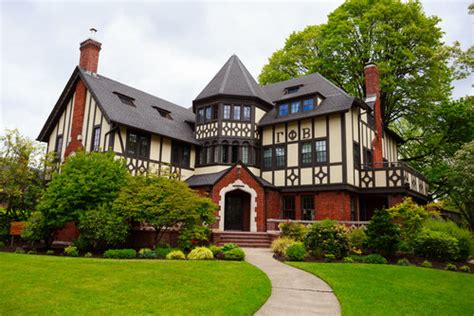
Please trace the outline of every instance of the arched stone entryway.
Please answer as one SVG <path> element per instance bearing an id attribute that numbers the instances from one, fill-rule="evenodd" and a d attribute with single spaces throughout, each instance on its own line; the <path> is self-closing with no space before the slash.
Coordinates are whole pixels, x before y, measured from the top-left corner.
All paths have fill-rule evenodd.
<path id="1" fill-rule="evenodd" d="M 256 217 L 256 198 L 257 194 L 255 190 L 240 180 L 237 180 L 221 189 L 219 193 L 220 199 L 219 206 L 220 204 L 220 212 L 219 229 L 222 231 L 235 230 L 257 232 Z"/>

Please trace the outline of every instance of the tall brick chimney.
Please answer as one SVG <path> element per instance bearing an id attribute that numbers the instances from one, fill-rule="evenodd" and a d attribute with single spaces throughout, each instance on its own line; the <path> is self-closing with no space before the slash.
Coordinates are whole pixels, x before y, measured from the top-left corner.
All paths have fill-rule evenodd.
<path id="1" fill-rule="evenodd" d="M 364 67 L 365 81 L 365 86 L 366 98 L 375 97 L 374 110 L 375 132 L 375 136 L 372 141 L 373 155 L 373 159 L 374 167 L 383 167 L 383 159 L 382 138 L 383 134 L 382 111 L 382 107 L 380 99 L 380 85 L 379 72 L 377 66 L 374 64 L 369 64 Z"/>
<path id="2" fill-rule="evenodd" d="M 99 57 L 99 53 L 101 49 L 102 44 L 94 39 L 94 36 L 97 30 L 91 27 L 91 37 L 81 43 L 80 44 L 80 57 L 79 66 L 83 69 L 90 72 L 97 73 Z"/>

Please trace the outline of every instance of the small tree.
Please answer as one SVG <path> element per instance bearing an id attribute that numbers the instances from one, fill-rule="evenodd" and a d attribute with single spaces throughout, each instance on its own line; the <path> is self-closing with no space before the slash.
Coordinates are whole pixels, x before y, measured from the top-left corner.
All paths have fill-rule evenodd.
<path id="1" fill-rule="evenodd" d="M 374 215 L 367 226 L 366 235 L 367 233 L 367 244 L 368 248 L 381 254 L 385 256 L 393 254 L 397 249 L 398 245 L 400 241 L 400 230 L 398 226 L 393 223 L 390 214 L 384 209 L 382 210 L 376 210 Z"/>
<path id="2" fill-rule="evenodd" d="M 136 176 L 129 178 L 128 184 L 123 188 L 114 203 L 114 209 L 130 221 L 152 226 L 155 230 L 155 243 L 158 244 L 166 230 L 174 226 L 179 225 L 184 234 L 190 238 L 196 237 L 204 231 L 202 227 L 212 224 L 215 220 L 214 214 L 216 207 L 209 198 L 202 197 L 188 187 L 185 183 L 175 179 L 153 176 Z"/>

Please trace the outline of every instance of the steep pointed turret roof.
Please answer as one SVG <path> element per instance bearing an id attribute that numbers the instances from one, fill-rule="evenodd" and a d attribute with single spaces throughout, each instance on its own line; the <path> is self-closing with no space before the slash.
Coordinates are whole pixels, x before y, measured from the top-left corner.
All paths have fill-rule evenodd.
<path id="1" fill-rule="evenodd" d="M 238 57 L 234 53 L 202 91 L 195 100 L 196 101 L 214 96 L 223 95 L 235 96 L 254 97 L 259 99 L 271 105 L 272 105 L 272 102 L 255 80 Z"/>

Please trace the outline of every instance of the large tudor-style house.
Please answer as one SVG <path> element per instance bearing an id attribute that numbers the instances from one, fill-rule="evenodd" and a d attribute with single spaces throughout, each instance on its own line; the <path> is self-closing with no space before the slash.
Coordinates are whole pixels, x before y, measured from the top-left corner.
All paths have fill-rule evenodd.
<path id="1" fill-rule="evenodd" d="M 219 207 L 214 232 L 233 231 L 263 232 L 275 230 L 278 222 L 287 219 L 308 221 L 328 218 L 346 222 L 368 220 L 376 208 L 393 205 L 408 195 L 421 202 L 426 201 L 428 188 L 423 176 L 398 160 L 398 146 L 403 140 L 382 124 L 382 105 L 379 98 L 379 77 L 377 67 L 372 64 L 365 67 L 366 99 L 362 100 L 351 96 L 318 73 L 264 86 L 259 85 L 236 55 L 232 56 L 205 87 L 188 108 L 177 105 L 98 74 L 98 60 L 102 44 L 92 38 L 80 43 L 80 60 L 37 139 L 47 143 L 48 152 L 55 151 L 60 161 L 78 149 L 89 151 L 109 150 L 126 159 L 128 169 L 134 174 L 170 172 L 176 174 L 191 187 L 210 197 Z"/>

